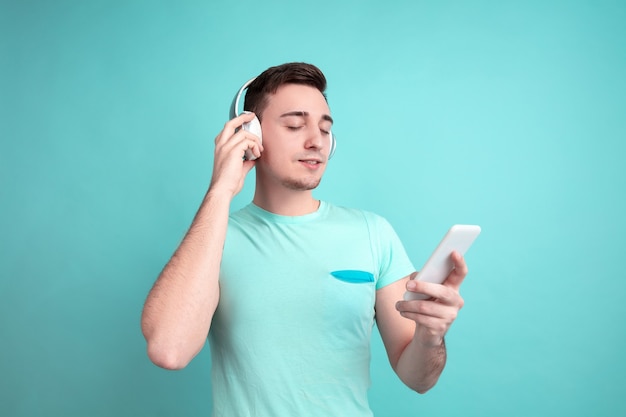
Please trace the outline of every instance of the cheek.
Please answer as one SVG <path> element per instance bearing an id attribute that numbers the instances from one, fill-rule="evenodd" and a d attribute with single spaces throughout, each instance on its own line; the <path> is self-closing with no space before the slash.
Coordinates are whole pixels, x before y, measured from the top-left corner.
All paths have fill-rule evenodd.
<path id="1" fill-rule="evenodd" d="M 286 152 L 285 151 L 284 146 L 272 140 L 268 140 L 263 142 L 264 149 L 262 153 L 262 157 L 257 164 L 257 168 L 259 165 L 264 166 L 273 171 L 280 171 L 281 167 L 285 165 Z"/>
<path id="2" fill-rule="evenodd" d="M 264 152 L 268 155 L 268 159 L 279 158 L 283 158 L 291 153 L 295 152 L 294 142 L 280 136 L 268 134 L 266 140 L 266 136 L 264 132 L 263 144 Z"/>
<path id="3" fill-rule="evenodd" d="M 268 140 L 263 142 L 263 148 L 264 146 L 263 155 L 265 160 L 267 161 L 275 159 L 279 157 L 281 153 L 281 146 L 274 141 Z"/>

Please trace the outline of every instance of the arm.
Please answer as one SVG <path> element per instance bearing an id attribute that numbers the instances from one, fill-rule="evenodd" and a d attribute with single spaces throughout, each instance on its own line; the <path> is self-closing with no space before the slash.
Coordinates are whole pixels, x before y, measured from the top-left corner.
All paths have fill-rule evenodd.
<path id="1" fill-rule="evenodd" d="M 253 117 L 253 114 L 245 114 L 228 122 L 215 141 L 215 159 L 210 187 L 188 231 L 177 249 L 158 277 L 146 300 L 141 319 L 142 330 L 147 342 L 148 355 L 155 364 L 166 369 L 180 369 L 186 366 L 203 347 L 219 300 L 219 286 L 218 279 L 223 247 L 225 240 L 231 199 L 242 189 L 245 177 L 254 165 L 254 161 L 243 161 L 244 150 L 251 149 L 258 157 L 263 147 L 256 136 L 242 130 L 235 133 L 236 128 Z"/>
<path id="2" fill-rule="evenodd" d="M 467 272 L 467 267 L 462 257 L 457 253 L 453 253 L 452 258 L 456 267 L 442 285 L 411 280 L 409 276 L 378 290 L 376 300 L 376 320 L 392 367 L 403 382 L 412 389 L 420 393 L 424 393 L 434 386 L 443 370 L 446 360 L 446 351 L 444 337 L 463 305 L 463 300 L 459 293 L 459 288 Z M 406 290 L 426 294 L 432 298 L 426 300 L 398 301 L 403 299 L 403 295 Z"/>

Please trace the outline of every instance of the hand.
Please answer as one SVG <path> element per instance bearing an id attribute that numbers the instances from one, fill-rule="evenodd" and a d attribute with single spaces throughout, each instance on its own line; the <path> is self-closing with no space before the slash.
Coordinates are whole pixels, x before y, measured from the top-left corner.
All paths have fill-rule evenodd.
<path id="1" fill-rule="evenodd" d="M 458 291 L 467 273 L 468 269 L 462 256 L 457 252 L 453 252 L 451 256 L 454 265 L 454 269 L 442 284 L 435 284 L 412 279 L 408 281 L 406 287 L 407 291 L 428 295 L 429 299 L 421 300 L 400 301 L 396 304 L 396 308 L 403 317 L 413 320 L 416 324 L 415 338 L 422 344 L 430 346 L 437 346 L 442 344 L 445 335 L 456 318 L 459 311 L 464 305 L 464 301 Z"/>
<path id="2" fill-rule="evenodd" d="M 258 158 L 263 150 L 262 144 L 259 138 L 255 135 L 243 129 L 236 130 L 241 127 L 243 123 L 251 121 L 255 117 L 254 113 L 244 113 L 239 116 L 227 122 L 222 130 L 215 140 L 215 147 L 213 173 L 210 188 L 213 191 L 222 190 L 233 196 L 241 191 L 246 176 L 255 164 L 254 161 L 244 160 L 245 151 L 249 149 Z"/>

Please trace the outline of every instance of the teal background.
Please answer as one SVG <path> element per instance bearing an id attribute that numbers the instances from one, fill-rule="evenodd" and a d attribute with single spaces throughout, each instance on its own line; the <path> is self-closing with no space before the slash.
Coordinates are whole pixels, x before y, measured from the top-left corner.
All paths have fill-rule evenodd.
<path id="1" fill-rule="evenodd" d="M 461 291 L 467 303 L 448 335 L 449 361 L 438 385 L 423 397 L 410 391 L 392 374 L 377 334 L 373 342 L 371 405 L 378 416 L 626 416 L 626 334 L 624 325 L 626 201 L 626 3 L 622 1 L 384 1 L 183 1 L 3 1 L 0 15 L 0 416 L 207 416 L 211 407 L 208 347 L 183 371 L 171 372 L 154 367 L 147 358 L 138 320 L 146 294 L 187 228 L 211 178 L 213 140 L 223 126 L 233 94 L 243 82 L 272 65 L 299 59 L 317 64 L 326 74 L 339 149 L 316 196 L 339 204 L 364 208 L 384 215 L 393 224 L 418 268 L 452 223 L 478 223 L 484 231 L 466 257 L 471 270 Z M 232 203 L 235 209 L 251 200 L 253 180 Z"/>

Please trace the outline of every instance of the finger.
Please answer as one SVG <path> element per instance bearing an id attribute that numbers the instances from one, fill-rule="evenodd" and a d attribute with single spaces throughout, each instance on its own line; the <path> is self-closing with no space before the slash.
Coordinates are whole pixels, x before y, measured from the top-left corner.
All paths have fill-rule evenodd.
<path id="1" fill-rule="evenodd" d="M 468 268 L 462 255 L 455 251 L 451 255 L 451 257 L 454 267 L 450 274 L 444 282 L 444 285 L 451 287 L 458 290 L 460 286 L 464 280 L 468 272 Z"/>
<path id="2" fill-rule="evenodd" d="M 249 112 L 251 113 L 243 113 L 236 117 L 226 122 L 222 131 L 218 135 L 215 140 L 216 145 L 224 142 L 234 135 L 241 128 L 243 124 L 249 122 L 253 120 L 256 114 Z"/>
<path id="3" fill-rule="evenodd" d="M 249 149 L 256 159 L 260 157 L 263 150 L 263 146 L 261 141 L 259 137 L 246 131 L 244 135 L 244 139 L 242 143 L 242 147 L 244 147 L 244 156 Z"/>
<path id="4" fill-rule="evenodd" d="M 410 298 L 414 300 L 420 299 L 420 300 L 432 298 L 429 295 L 425 294 L 421 288 L 423 288 L 422 282 L 417 280 L 416 277 L 418 273 L 414 271 L 414 273 L 410 275 L 410 279 L 406 282 L 406 291 L 411 293 L 414 295 Z"/>
<path id="5" fill-rule="evenodd" d="M 245 112 L 226 122 L 225 127 L 231 128 L 235 128 L 235 129 L 240 127 L 245 123 L 252 121 L 256 116 L 255 113 L 249 112 Z"/>
<path id="6" fill-rule="evenodd" d="M 434 334 L 445 335 L 450 327 L 452 323 L 445 320 L 439 318 L 413 313 L 405 313 L 401 316 L 413 321 L 419 325 L 425 328 L 429 329 L 430 332 Z"/>
<path id="7" fill-rule="evenodd" d="M 457 289 L 444 285 L 417 280 L 413 280 L 407 284 L 407 290 L 416 293 L 424 295 L 426 299 L 435 299 L 439 302 L 448 305 L 458 305 L 461 298 Z M 404 302 L 412 302 L 411 300 Z"/>
<path id="8" fill-rule="evenodd" d="M 399 303 L 397 303 L 397 308 L 399 312 L 406 315 L 415 314 L 437 318 L 450 322 L 456 318 L 460 309 L 458 306 L 445 305 L 436 300 L 420 300 L 422 301 Z"/>
<path id="9" fill-rule="evenodd" d="M 254 136 L 254 142 L 252 148 L 249 148 L 257 159 L 258 158 L 260 157 L 262 152 L 263 152 L 263 145 L 261 140 L 255 134 Z"/>
<path id="10" fill-rule="evenodd" d="M 423 295 L 427 298 L 444 298 L 447 292 L 451 291 L 451 289 L 447 288 L 440 284 L 432 283 L 416 279 L 408 282 L 406 287 L 407 291 Z"/>
<path id="11" fill-rule="evenodd" d="M 215 153 L 219 153 L 224 152 L 228 154 L 235 152 L 238 157 L 243 157 L 248 149 L 250 149 L 254 155 L 258 158 L 263 150 L 263 146 L 259 137 L 245 130 L 241 130 L 222 143 L 216 143 Z"/>

